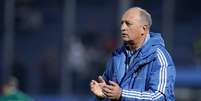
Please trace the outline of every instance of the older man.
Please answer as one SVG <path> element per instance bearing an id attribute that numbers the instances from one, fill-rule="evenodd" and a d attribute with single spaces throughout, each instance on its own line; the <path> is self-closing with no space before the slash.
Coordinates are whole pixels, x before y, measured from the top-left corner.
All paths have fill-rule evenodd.
<path id="1" fill-rule="evenodd" d="M 145 10 L 138 7 L 134 7 L 127 10 L 124 14 L 121 20 L 121 32 L 122 32 L 121 36 L 124 43 L 122 47 L 114 51 L 106 66 L 103 76 L 98 76 L 98 81 L 92 80 L 90 84 L 90 88 L 93 94 L 97 96 L 98 99 L 102 100 L 111 101 L 109 100 L 130 101 L 175 101 L 174 91 L 175 75 L 176 75 L 175 68 L 174 64 L 169 54 L 165 48 L 164 42 L 160 34 L 156 33 L 150 32 L 150 28 L 152 23 L 151 15 Z"/>

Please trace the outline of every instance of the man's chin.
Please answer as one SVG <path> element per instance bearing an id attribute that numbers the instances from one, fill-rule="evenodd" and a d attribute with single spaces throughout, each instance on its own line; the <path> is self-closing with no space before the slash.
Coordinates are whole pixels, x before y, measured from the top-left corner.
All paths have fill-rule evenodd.
<path id="1" fill-rule="evenodd" d="M 126 42 L 130 41 L 130 40 L 126 38 L 122 38 L 123 43 L 124 42 Z"/>
<path id="2" fill-rule="evenodd" d="M 123 40 L 123 43 L 129 45 L 133 45 L 133 43 L 134 45 L 133 40 Z"/>

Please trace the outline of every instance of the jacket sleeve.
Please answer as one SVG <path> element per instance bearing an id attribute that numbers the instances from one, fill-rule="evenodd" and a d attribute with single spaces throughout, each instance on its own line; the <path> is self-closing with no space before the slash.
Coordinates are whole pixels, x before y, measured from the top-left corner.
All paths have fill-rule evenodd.
<path id="1" fill-rule="evenodd" d="M 112 75 L 113 73 L 112 74 L 113 70 L 112 64 L 113 60 L 112 62 L 112 57 L 110 57 L 107 62 L 106 67 L 105 65 L 105 70 L 102 76 L 103 78 L 106 82 L 110 80 L 111 80 Z"/>
<path id="2" fill-rule="evenodd" d="M 156 56 L 157 57 L 155 62 L 151 68 L 151 70 L 150 74 L 148 78 L 148 83 L 146 84 L 148 89 L 147 91 L 142 91 L 135 89 L 126 89 L 122 88 L 121 99 L 124 101 L 162 101 L 173 101 L 175 100 L 174 93 L 174 85 L 176 72 L 175 74 L 175 68 L 171 58 L 167 52 L 165 51 L 164 53 L 161 49 L 157 49 Z"/>

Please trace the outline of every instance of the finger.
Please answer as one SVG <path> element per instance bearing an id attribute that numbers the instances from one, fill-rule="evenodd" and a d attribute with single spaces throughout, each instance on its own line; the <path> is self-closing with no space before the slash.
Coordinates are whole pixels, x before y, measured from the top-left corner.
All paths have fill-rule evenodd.
<path id="1" fill-rule="evenodd" d="M 94 84 L 94 82 L 90 82 L 90 86 L 93 86 Z"/>
<path id="2" fill-rule="evenodd" d="M 109 92 L 107 92 L 103 90 L 104 91 L 102 91 L 105 96 L 108 97 L 112 97 L 113 95 L 113 93 Z"/>
<path id="3" fill-rule="evenodd" d="M 90 85 L 90 89 L 93 93 L 97 88 L 96 84 L 92 84 Z"/>
<path id="4" fill-rule="evenodd" d="M 109 85 L 110 84 L 113 86 L 117 86 L 118 84 L 117 83 L 113 81 L 109 81 Z"/>
<path id="5" fill-rule="evenodd" d="M 102 76 L 98 76 L 98 81 L 101 83 L 105 83 L 105 81 Z"/>
<path id="6" fill-rule="evenodd" d="M 103 88 L 106 88 L 112 90 L 114 89 L 114 87 L 110 85 L 104 85 Z"/>
<path id="7" fill-rule="evenodd" d="M 92 86 L 90 88 L 91 91 L 94 91 L 95 88 Z"/>
<path id="8" fill-rule="evenodd" d="M 111 93 L 103 92 L 106 97 L 108 98 L 112 98 L 114 96 L 113 93 Z"/>
<path id="9" fill-rule="evenodd" d="M 95 88 L 94 85 L 90 85 L 90 89 L 92 92 Z"/>
<path id="10" fill-rule="evenodd" d="M 93 84 L 93 80 L 91 80 L 90 84 Z"/>
<path id="11" fill-rule="evenodd" d="M 102 91 L 103 89 L 103 92 L 107 93 L 111 93 L 113 91 L 107 87 L 103 87 Z"/>
<path id="12" fill-rule="evenodd" d="M 94 80 L 92 80 L 91 83 L 94 84 L 98 84 L 98 82 Z"/>
<path id="13" fill-rule="evenodd" d="M 107 92 L 103 91 L 104 95 L 108 98 L 110 99 L 114 98 L 114 94 L 113 91 L 109 92 Z"/>
<path id="14" fill-rule="evenodd" d="M 90 84 L 90 89 L 92 89 L 96 86 L 94 84 Z"/>
<path id="15" fill-rule="evenodd" d="M 98 84 L 97 81 L 93 80 L 92 80 L 90 84 L 90 87 L 93 87 Z"/>

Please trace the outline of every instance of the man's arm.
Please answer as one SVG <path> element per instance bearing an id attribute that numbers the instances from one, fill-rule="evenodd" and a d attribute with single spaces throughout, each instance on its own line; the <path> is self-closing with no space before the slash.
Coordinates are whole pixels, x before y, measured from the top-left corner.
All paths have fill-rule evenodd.
<path id="1" fill-rule="evenodd" d="M 140 91 L 136 89 L 128 89 L 117 87 L 108 86 L 104 87 L 103 91 L 105 94 L 105 95 L 110 97 L 111 98 L 118 98 L 118 96 L 114 96 L 120 94 L 121 97 L 119 98 L 126 100 L 131 99 L 129 100 L 146 101 L 168 101 L 168 99 L 172 101 L 172 100 L 176 100 L 174 98 L 174 89 L 175 75 L 175 71 L 174 66 L 169 63 L 168 60 L 169 57 L 166 57 L 163 52 L 159 49 L 157 52 L 157 60 L 156 64 L 148 78 L 149 78 L 148 85 L 148 91 Z M 117 89 L 121 89 L 121 93 L 115 94 L 119 91 Z M 117 83 L 116 85 L 118 85 Z M 115 87 L 116 89 L 114 89 Z"/>

